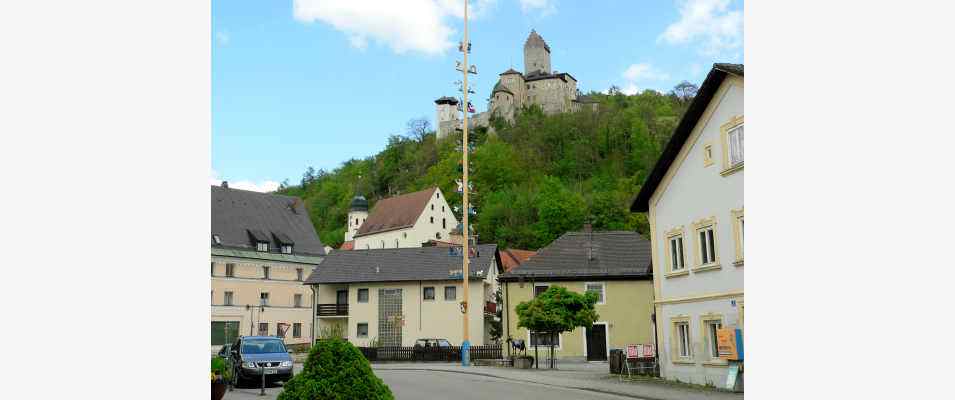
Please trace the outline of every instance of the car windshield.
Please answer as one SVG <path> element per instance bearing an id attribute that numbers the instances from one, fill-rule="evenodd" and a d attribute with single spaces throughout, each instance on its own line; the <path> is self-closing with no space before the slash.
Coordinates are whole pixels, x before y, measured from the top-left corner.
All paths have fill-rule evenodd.
<path id="1" fill-rule="evenodd" d="M 241 349 L 241 353 L 246 354 L 280 353 L 285 353 L 286 351 L 284 344 L 280 339 L 247 339 L 242 342 Z"/>

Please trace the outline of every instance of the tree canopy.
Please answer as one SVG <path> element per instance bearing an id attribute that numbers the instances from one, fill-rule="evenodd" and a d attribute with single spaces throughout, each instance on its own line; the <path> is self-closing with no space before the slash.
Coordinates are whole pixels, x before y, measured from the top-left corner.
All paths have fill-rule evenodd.
<path id="1" fill-rule="evenodd" d="M 556 333 L 571 331 L 578 327 L 590 327 L 599 317 L 595 310 L 594 306 L 598 299 L 598 295 L 593 292 L 577 293 L 560 286 L 552 286 L 530 301 L 519 303 L 516 308 L 518 319 L 518 326 L 532 331 Z"/>
<path id="2" fill-rule="evenodd" d="M 470 169 L 474 191 L 471 200 L 476 212 L 471 221 L 480 242 L 533 250 L 544 246 L 566 231 L 579 229 L 585 220 L 591 220 L 596 230 L 630 230 L 648 234 L 646 215 L 629 213 L 629 203 L 653 166 L 687 106 L 686 99 L 692 92 L 689 87 L 682 87 L 665 95 L 651 90 L 629 96 L 617 91 L 607 94 L 593 92 L 588 95 L 600 102 L 597 110 L 545 115 L 538 106 L 522 109 L 512 123 L 499 119 L 491 119 L 493 129 L 477 128 L 469 136 L 474 146 Z M 374 156 L 346 161 L 333 171 L 307 169 L 298 185 L 283 184 L 279 193 L 302 197 L 322 242 L 336 248 L 343 242 L 349 203 L 354 194 L 364 195 L 372 205 L 383 198 L 436 186 L 440 187 L 452 207 L 461 205 L 461 196 L 455 192 L 461 158 L 460 133 L 438 140 L 427 121 L 419 118 L 408 122 L 405 135 L 391 135 L 384 150 Z"/>

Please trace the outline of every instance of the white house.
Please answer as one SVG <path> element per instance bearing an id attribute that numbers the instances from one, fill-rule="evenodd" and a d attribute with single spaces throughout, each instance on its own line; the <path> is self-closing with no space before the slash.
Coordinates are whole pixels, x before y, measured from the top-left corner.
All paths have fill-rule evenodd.
<path id="1" fill-rule="evenodd" d="M 430 240 L 447 241 L 452 230 L 457 226 L 458 222 L 440 189 L 436 187 L 429 189 L 379 200 L 369 214 L 367 200 L 358 195 L 352 201 L 343 249 L 365 250 L 370 249 L 419 247 Z"/>
<path id="2" fill-rule="evenodd" d="M 654 277 L 655 316 L 661 374 L 665 378 L 700 384 L 711 383 L 721 387 L 726 380 L 728 363 L 717 356 L 715 330 L 722 328 L 743 328 L 744 304 L 744 261 L 743 253 L 744 209 L 743 136 L 744 80 L 743 65 L 715 63 L 631 207 L 634 212 L 648 212 L 651 234 Z"/>

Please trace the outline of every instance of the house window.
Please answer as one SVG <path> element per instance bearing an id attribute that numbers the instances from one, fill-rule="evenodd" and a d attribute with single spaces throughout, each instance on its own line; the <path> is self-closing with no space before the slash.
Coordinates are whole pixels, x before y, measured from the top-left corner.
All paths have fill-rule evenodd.
<path id="1" fill-rule="evenodd" d="M 226 271 L 225 276 L 228 277 L 234 277 L 234 271 L 235 265 L 233 264 L 226 264 Z"/>
<path id="2" fill-rule="evenodd" d="M 435 296 L 435 288 L 433 287 L 424 287 L 423 290 L 423 299 L 426 300 L 434 300 Z"/>
<path id="3" fill-rule="evenodd" d="M 722 319 L 712 318 L 704 318 L 702 325 L 706 339 L 706 352 L 710 359 L 718 359 L 719 357 L 717 335 L 717 331 L 722 328 Z"/>
<path id="4" fill-rule="evenodd" d="M 707 167 L 713 164 L 712 145 L 710 144 L 706 144 L 703 149 L 704 155 L 704 167 Z"/>
<path id="5" fill-rule="evenodd" d="M 437 239 L 441 239 L 441 234 L 440 232 L 436 232 L 435 237 Z"/>
<path id="6" fill-rule="evenodd" d="M 739 125 L 739 126 L 729 131 L 727 137 L 729 144 L 729 157 L 730 167 L 734 167 L 744 162 L 743 146 L 743 125 Z"/>
<path id="7" fill-rule="evenodd" d="M 445 208 L 443 205 L 441 208 L 442 213 L 443 212 L 445 212 Z"/>
<path id="8" fill-rule="evenodd" d="M 602 282 L 589 282 L 585 284 L 585 292 L 593 292 L 598 294 L 598 299 L 597 304 L 605 304 L 605 284 Z"/>
<path id="9" fill-rule="evenodd" d="M 270 267 L 266 266 L 262 266 L 263 275 L 263 279 L 267 279 L 266 280 L 270 279 Z"/>
<path id="10" fill-rule="evenodd" d="M 368 323 L 358 323 L 357 325 L 356 332 L 356 336 L 359 338 L 367 338 L 368 336 Z"/>
<path id="11" fill-rule="evenodd" d="M 440 198 L 440 192 L 437 192 L 436 194 L 436 198 Z"/>
<path id="12" fill-rule="evenodd" d="M 269 293 L 267 292 L 261 292 L 260 295 L 260 305 L 264 306 L 268 306 L 269 297 Z"/>
<path id="13" fill-rule="evenodd" d="M 701 265 L 707 265 L 715 262 L 716 257 L 713 226 L 708 226 L 698 230 L 697 232 L 698 236 Z"/>
<path id="14" fill-rule="evenodd" d="M 234 295 L 232 291 L 225 291 L 224 294 L 224 299 L 223 304 L 227 306 L 232 306 L 234 298 L 233 300 Z"/>
<path id="15" fill-rule="evenodd" d="M 303 298 L 302 294 L 294 294 L 293 301 L 294 307 L 299 308 L 301 307 L 302 303 L 302 298 Z"/>
<path id="16" fill-rule="evenodd" d="M 529 342 L 530 346 L 550 346 L 552 345 L 560 349 L 561 336 L 560 334 L 547 332 L 533 332 L 533 331 L 529 333 Z"/>
<path id="17" fill-rule="evenodd" d="M 670 270 L 673 271 L 679 271 L 685 269 L 685 261 L 683 237 L 682 233 L 676 233 L 668 237 L 669 252 L 668 254 Z"/>
<path id="18" fill-rule="evenodd" d="M 444 291 L 444 296 L 445 300 L 456 300 L 456 286 L 445 286 Z"/>
<path id="19" fill-rule="evenodd" d="M 292 246 L 290 245 L 282 245 L 281 248 L 281 252 L 285 254 L 292 254 Z"/>
<path id="20" fill-rule="evenodd" d="M 269 243 L 265 242 L 257 242 L 257 251 L 264 252 L 268 252 L 269 250 Z"/>
<path id="21" fill-rule="evenodd" d="M 359 224 L 359 220 L 357 217 L 355 220 L 355 226 L 358 226 Z"/>
<path id="22" fill-rule="evenodd" d="M 395 239 L 395 248 L 399 248 L 399 239 Z"/>
<path id="23" fill-rule="evenodd" d="M 357 302 L 360 303 L 368 303 L 369 299 L 369 289 L 365 288 L 361 288 L 357 290 Z"/>
<path id="24" fill-rule="evenodd" d="M 548 285 L 535 285 L 534 290 L 534 296 L 535 298 L 546 291 L 549 287 Z"/>
<path id="25" fill-rule="evenodd" d="M 674 321 L 673 326 L 674 332 L 673 339 L 674 341 L 675 357 L 680 358 L 691 358 L 691 342 L 688 319 L 682 317 L 682 319 Z"/>
<path id="26" fill-rule="evenodd" d="M 302 324 L 300 323 L 293 323 L 293 338 L 299 338 L 301 337 L 302 329 Z"/>
<path id="27" fill-rule="evenodd" d="M 219 235 L 213 235 L 213 240 L 216 245 L 221 245 L 221 239 Z"/>
<path id="28" fill-rule="evenodd" d="M 213 261 L 211 264 L 211 276 L 215 276 L 215 264 Z"/>
<path id="29" fill-rule="evenodd" d="M 267 336 L 269 327 L 268 329 L 269 324 L 266 322 L 264 323 L 259 323 L 258 330 L 258 335 L 261 336 Z"/>
<path id="30" fill-rule="evenodd" d="M 434 216 L 430 217 L 430 223 L 433 224 L 434 222 L 434 217 L 432 217 Z"/>
<path id="31" fill-rule="evenodd" d="M 734 223 L 734 232 L 736 260 L 733 264 L 738 265 L 742 265 L 744 256 L 744 219 L 743 208 L 738 210 L 732 210 L 731 213 Z"/>
<path id="32" fill-rule="evenodd" d="M 433 211 L 435 209 L 434 204 L 431 204 L 431 210 Z"/>
<path id="33" fill-rule="evenodd" d="M 383 250 L 385 247 L 385 241 L 383 240 L 380 241 L 381 247 Z"/>
<path id="34" fill-rule="evenodd" d="M 442 229 L 446 229 L 446 218 L 442 218 Z"/>
<path id="35" fill-rule="evenodd" d="M 298 268 L 296 269 L 297 279 L 298 281 L 302 281 L 303 279 L 303 270 L 302 268 Z"/>

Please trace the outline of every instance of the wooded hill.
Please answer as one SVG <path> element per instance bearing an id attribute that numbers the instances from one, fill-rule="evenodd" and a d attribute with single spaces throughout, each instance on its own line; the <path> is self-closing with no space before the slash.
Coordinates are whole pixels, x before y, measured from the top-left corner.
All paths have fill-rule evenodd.
<path id="1" fill-rule="evenodd" d="M 580 229 L 585 220 L 591 220 L 595 230 L 635 230 L 647 236 L 648 230 L 646 215 L 629 212 L 629 204 L 660 154 L 695 92 L 683 83 L 667 95 L 649 90 L 629 97 L 612 87 L 609 94 L 590 93 L 599 103 L 599 111 L 545 115 L 536 107 L 523 110 L 512 125 L 500 119 L 491 121 L 495 135 L 480 127 L 471 133 L 473 146 L 470 175 L 475 193 L 471 198 L 476 214 L 471 221 L 481 243 L 496 243 L 500 246 L 535 250 L 546 245 L 565 232 Z M 385 149 L 375 156 L 347 161 L 333 171 L 307 169 L 299 185 L 284 183 L 277 192 L 302 197 L 323 243 L 336 248 L 343 242 L 349 204 L 356 192 L 365 196 L 372 205 L 379 199 L 436 186 L 440 187 L 453 207 L 461 205 L 461 195 L 457 193 L 455 180 L 460 178 L 460 134 L 437 141 L 426 118 L 409 121 L 406 134 L 391 136 Z"/>

